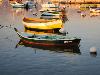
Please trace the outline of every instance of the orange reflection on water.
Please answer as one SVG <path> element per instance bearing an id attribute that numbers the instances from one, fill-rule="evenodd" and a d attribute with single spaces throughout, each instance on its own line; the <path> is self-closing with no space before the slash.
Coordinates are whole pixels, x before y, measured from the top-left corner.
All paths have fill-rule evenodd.
<path id="1" fill-rule="evenodd" d="M 22 8 L 14 8 L 12 9 L 13 15 L 19 16 L 22 15 L 24 15 L 25 11 L 24 13 L 25 10 Z"/>
<path id="2" fill-rule="evenodd" d="M 35 34 L 52 34 L 53 32 L 53 30 L 43 31 L 35 31 L 26 29 L 24 30 L 26 33 Z"/>
<path id="3" fill-rule="evenodd" d="M 90 17 L 99 16 L 100 14 L 100 13 L 90 13 Z"/>
<path id="4" fill-rule="evenodd" d="M 0 7 L 2 4 L 2 0 L 0 0 Z"/>

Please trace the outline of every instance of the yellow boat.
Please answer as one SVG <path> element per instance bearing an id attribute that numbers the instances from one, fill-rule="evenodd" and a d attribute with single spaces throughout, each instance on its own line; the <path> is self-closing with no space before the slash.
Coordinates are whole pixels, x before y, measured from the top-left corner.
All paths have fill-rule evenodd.
<path id="1" fill-rule="evenodd" d="M 25 28 L 34 29 L 47 30 L 55 29 L 59 29 L 62 28 L 63 23 L 61 22 L 63 21 L 59 19 L 55 20 L 57 19 L 49 20 L 42 19 L 36 18 L 26 18 L 26 16 L 23 20 L 23 25 L 24 23 Z"/>

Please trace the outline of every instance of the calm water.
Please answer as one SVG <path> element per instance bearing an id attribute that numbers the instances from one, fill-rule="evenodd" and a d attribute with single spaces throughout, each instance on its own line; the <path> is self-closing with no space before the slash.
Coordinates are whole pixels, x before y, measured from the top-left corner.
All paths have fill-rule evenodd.
<path id="1" fill-rule="evenodd" d="M 87 16 L 83 17 L 79 14 L 81 13 L 77 13 L 77 8 L 73 8 L 73 6 L 68 7 L 68 11 L 67 15 L 68 19 L 64 25 L 65 30 L 69 32 L 69 34 L 70 34 L 81 37 L 80 50 L 77 54 L 77 52 L 70 52 L 54 49 L 44 49 L 36 48 L 26 47 L 23 45 L 21 45 L 16 48 L 15 48 L 17 43 L 21 40 L 20 39 L 17 35 L 15 31 L 14 32 L 13 27 L 15 27 L 20 31 L 24 31 L 24 27 L 22 23 L 22 20 L 24 16 L 33 17 L 39 17 L 40 13 L 39 11 L 34 8 L 31 10 L 27 11 L 23 9 L 14 9 L 10 6 L 8 7 L 4 7 L 2 4 L 0 7 L 0 48 L 0 75 L 100 75 L 100 70 L 99 72 L 100 66 L 100 16 L 92 17 L 90 17 L 90 14 L 88 10 L 85 12 Z M 91 47 L 96 47 L 97 51 L 97 55 L 90 55 L 90 53 L 89 51 Z M 32 13 L 38 13 L 38 16 L 32 15 Z M 74 7 L 76 7 L 75 4 Z"/>

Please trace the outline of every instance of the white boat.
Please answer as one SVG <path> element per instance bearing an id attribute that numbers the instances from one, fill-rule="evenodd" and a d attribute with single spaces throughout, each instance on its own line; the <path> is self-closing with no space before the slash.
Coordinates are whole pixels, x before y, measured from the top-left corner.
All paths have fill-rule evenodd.
<path id="1" fill-rule="evenodd" d="M 43 16 L 59 16 L 61 15 L 57 12 L 56 14 L 56 12 L 54 13 L 44 12 L 40 15 Z"/>
<path id="2" fill-rule="evenodd" d="M 24 8 L 25 6 L 25 4 L 23 3 L 13 2 L 15 3 L 9 3 L 15 8 Z"/>
<path id="3" fill-rule="evenodd" d="M 41 5 L 43 7 L 38 11 L 42 12 L 47 11 L 56 11 L 58 7 L 59 8 L 60 7 L 50 2 L 49 2 Z"/>
<path id="4" fill-rule="evenodd" d="M 57 6 L 54 4 L 50 2 L 49 2 L 45 4 L 42 4 L 42 8 L 58 8 L 60 6 Z"/>

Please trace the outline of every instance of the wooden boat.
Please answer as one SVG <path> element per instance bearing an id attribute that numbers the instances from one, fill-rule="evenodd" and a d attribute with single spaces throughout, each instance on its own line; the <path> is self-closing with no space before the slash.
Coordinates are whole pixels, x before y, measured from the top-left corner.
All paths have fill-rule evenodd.
<path id="1" fill-rule="evenodd" d="M 57 12 L 55 12 L 49 13 L 51 12 L 44 12 L 40 15 L 43 16 L 59 16 L 61 15 Z"/>
<path id="2" fill-rule="evenodd" d="M 16 2 L 12 3 L 10 3 L 13 7 L 14 8 L 24 8 L 25 6 L 25 4 Z"/>
<path id="3" fill-rule="evenodd" d="M 54 29 L 58 29 L 62 28 L 63 22 L 62 24 L 62 20 L 58 19 L 59 20 L 53 19 L 55 20 L 48 20 L 35 18 L 25 18 L 23 19 L 23 23 L 26 29 L 27 28 L 34 29 L 47 30 Z"/>
<path id="4" fill-rule="evenodd" d="M 39 18 L 44 19 L 49 19 L 47 20 L 56 19 L 61 19 L 61 17 L 59 16 L 43 16 L 43 15 Z"/>
<path id="5" fill-rule="evenodd" d="M 49 20 L 37 18 L 28 18 L 24 17 L 23 20 L 23 21 L 28 22 L 41 23 L 42 22 L 43 23 L 52 22 L 52 20 Z"/>
<path id="6" fill-rule="evenodd" d="M 59 6 L 54 4 L 50 2 L 40 5 L 43 7 L 38 11 L 42 12 L 49 11 L 54 11 L 58 10 Z"/>
<path id="7" fill-rule="evenodd" d="M 42 46 L 46 47 L 44 46 L 53 47 L 61 47 L 66 48 L 71 47 L 75 47 L 79 46 L 80 41 L 81 39 L 80 38 L 68 36 L 60 35 L 53 34 L 49 35 L 45 34 L 47 35 L 43 34 L 44 35 L 40 34 L 41 35 L 37 34 L 29 34 L 22 32 L 18 32 L 18 31 L 15 27 L 14 29 L 17 33 L 20 38 L 23 39 L 23 42 L 29 44 L 38 46 Z"/>
<path id="8" fill-rule="evenodd" d="M 42 4 L 42 8 L 59 8 L 59 6 L 57 6 L 51 2 L 47 2 L 49 3 Z"/>
<path id="9" fill-rule="evenodd" d="M 80 8 L 81 11 L 84 11 L 89 9 L 90 8 L 96 8 L 97 6 L 97 4 L 81 4 L 79 8 Z"/>
<path id="10" fill-rule="evenodd" d="M 18 43 L 16 44 L 15 48 L 18 48 L 20 46 L 29 47 L 34 49 L 34 47 L 36 51 L 37 50 L 39 49 L 53 51 L 59 53 L 66 53 L 75 54 L 73 53 L 78 54 L 80 55 L 81 53 L 79 47 L 74 47 L 68 48 L 56 47 L 55 45 L 55 47 L 41 46 L 36 46 L 31 44 L 25 43 L 23 39 L 20 39 Z"/>
<path id="11" fill-rule="evenodd" d="M 97 4 L 82 4 L 81 3 L 80 8 L 96 8 L 97 6 Z"/>
<path id="12" fill-rule="evenodd" d="M 56 11 L 58 9 L 54 8 L 42 8 L 38 11 L 42 12 L 51 11 Z"/>

